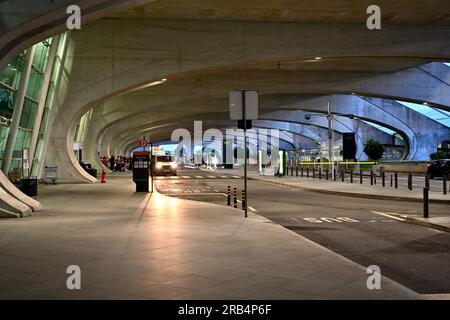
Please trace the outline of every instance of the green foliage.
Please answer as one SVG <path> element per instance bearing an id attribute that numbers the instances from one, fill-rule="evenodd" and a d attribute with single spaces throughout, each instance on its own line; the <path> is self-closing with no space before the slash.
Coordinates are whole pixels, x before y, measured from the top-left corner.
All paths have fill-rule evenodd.
<path id="1" fill-rule="evenodd" d="M 364 151 L 369 158 L 370 159 L 375 161 L 380 159 L 382 156 L 384 152 L 384 148 L 377 140 L 373 139 L 368 139 L 365 146 Z"/>
<path id="2" fill-rule="evenodd" d="M 438 151 L 433 153 L 432 152 L 429 156 L 431 160 L 447 159 L 450 158 L 450 154 L 445 152 L 441 150 Z"/>

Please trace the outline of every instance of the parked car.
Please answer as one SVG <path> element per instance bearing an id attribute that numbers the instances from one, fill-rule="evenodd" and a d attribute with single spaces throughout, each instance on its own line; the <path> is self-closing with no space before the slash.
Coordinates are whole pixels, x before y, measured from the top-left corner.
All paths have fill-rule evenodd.
<path id="1" fill-rule="evenodd" d="M 177 164 L 174 159 L 170 156 L 166 156 L 158 155 L 159 156 L 154 156 L 154 158 L 152 162 L 152 170 L 154 175 L 156 176 L 163 175 L 167 175 L 167 174 L 176 176 L 177 174 Z"/>
<path id="2" fill-rule="evenodd" d="M 450 159 L 441 159 L 439 160 L 434 160 L 430 163 L 427 165 L 428 169 L 428 173 L 430 178 L 447 176 L 447 178 L 450 178 Z"/>

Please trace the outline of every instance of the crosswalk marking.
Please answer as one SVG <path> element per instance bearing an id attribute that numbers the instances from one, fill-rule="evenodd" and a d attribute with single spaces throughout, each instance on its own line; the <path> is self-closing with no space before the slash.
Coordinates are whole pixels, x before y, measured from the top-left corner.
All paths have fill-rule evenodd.
<path id="1" fill-rule="evenodd" d="M 402 222 L 406 220 L 395 216 L 393 215 L 396 213 L 386 213 L 375 211 L 370 211 L 373 213 L 387 217 L 395 220 L 402 221 Z"/>

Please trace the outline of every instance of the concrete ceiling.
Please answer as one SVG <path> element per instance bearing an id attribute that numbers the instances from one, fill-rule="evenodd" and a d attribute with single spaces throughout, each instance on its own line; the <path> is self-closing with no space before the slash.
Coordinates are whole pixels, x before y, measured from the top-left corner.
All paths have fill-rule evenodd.
<path id="1" fill-rule="evenodd" d="M 369 5 L 375 4 L 381 7 L 383 23 L 390 24 L 404 24 L 419 25 L 423 24 L 450 25 L 450 0 L 429 0 L 425 1 L 419 0 L 379 0 L 375 2 L 371 0 L 336 0 L 332 1 L 326 0 L 284 0 L 280 1 L 266 0 L 176 0 L 158 0 L 115 14 L 110 17 L 131 17 L 162 19 L 223 20 L 291 22 L 315 22 L 338 23 L 361 23 L 366 21 L 367 17 L 366 10 Z"/>

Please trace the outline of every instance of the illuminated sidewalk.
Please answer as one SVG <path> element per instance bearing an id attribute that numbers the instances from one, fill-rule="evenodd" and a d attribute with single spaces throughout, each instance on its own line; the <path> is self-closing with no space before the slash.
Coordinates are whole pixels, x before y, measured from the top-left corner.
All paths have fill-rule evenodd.
<path id="1" fill-rule="evenodd" d="M 243 219 L 242 211 L 215 205 L 171 198 L 158 194 L 136 194 L 129 174 L 115 174 L 106 184 L 41 186 L 39 199 L 44 207 L 42 212 L 25 219 L 0 220 L 0 299 L 7 299 L 218 299 L 418 299 L 419 295 L 386 278 L 381 279 L 382 290 L 368 290 L 366 269 L 296 234 L 257 215 L 251 215 L 249 219 Z M 81 269 L 81 291 L 66 289 L 66 267 L 77 264 Z"/>

